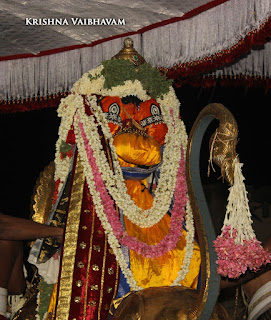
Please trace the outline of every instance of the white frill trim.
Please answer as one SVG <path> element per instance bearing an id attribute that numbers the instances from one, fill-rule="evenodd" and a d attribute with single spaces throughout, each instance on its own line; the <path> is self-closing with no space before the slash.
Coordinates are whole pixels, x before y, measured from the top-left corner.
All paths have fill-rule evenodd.
<path id="1" fill-rule="evenodd" d="M 211 73 L 207 73 L 206 76 L 211 76 L 217 78 L 224 76 L 236 77 L 240 75 L 251 77 L 271 77 L 271 62 L 270 58 L 271 54 L 271 41 L 265 43 L 262 48 L 252 49 L 250 53 L 231 65 L 220 68 Z"/>
<path id="2" fill-rule="evenodd" d="M 167 26 L 154 29 L 147 32 L 143 35 L 144 58 L 151 64 L 160 67 L 171 67 L 175 64 L 180 64 L 187 63 L 203 59 L 211 56 L 216 53 L 232 47 L 246 36 L 250 32 L 254 30 L 258 30 L 261 26 L 271 14 L 271 1 L 253 0 L 231 0 L 205 11 L 191 18 L 174 23 Z"/>

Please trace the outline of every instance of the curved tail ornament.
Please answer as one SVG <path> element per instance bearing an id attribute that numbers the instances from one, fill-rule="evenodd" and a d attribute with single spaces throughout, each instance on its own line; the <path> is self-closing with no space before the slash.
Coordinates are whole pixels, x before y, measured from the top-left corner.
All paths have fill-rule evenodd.
<path id="1" fill-rule="evenodd" d="M 218 119 L 220 123 L 219 127 L 211 138 L 210 143 L 211 154 L 210 161 L 215 163 L 220 166 L 222 177 L 226 179 L 230 184 L 233 184 L 234 170 L 233 162 L 236 157 L 236 148 L 238 130 L 236 121 L 230 111 L 221 104 L 213 103 L 208 105 L 201 111 L 196 120 L 189 136 L 188 142 L 186 162 L 186 171 L 188 191 L 195 221 L 196 228 L 198 235 L 202 261 L 201 266 L 202 273 L 201 282 L 201 287 L 198 301 L 190 315 L 189 319 L 210 319 L 214 307 L 219 293 L 220 281 L 220 277 L 216 271 L 216 262 L 217 258 L 213 248 L 213 241 L 216 237 L 208 208 L 202 187 L 199 165 L 200 150 L 203 137 L 208 126 L 214 119 Z"/>

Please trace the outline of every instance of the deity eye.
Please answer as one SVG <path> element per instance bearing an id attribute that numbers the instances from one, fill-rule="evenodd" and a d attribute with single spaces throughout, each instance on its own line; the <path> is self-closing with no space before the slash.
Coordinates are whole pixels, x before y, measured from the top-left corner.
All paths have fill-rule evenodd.
<path id="1" fill-rule="evenodd" d="M 157 105 L 153 104 L 152 103 L 150 110 L 151 114 L 154 116 L 161 115 L 161 113 L 160 109 Z"/>
<path id="2" fill-rule="evenodd" d="M 141 125 L 144 127 L 148 126 L 152 124 L 158 124 L 162 122 L 163 122 L 163 120 L 160 108 L 156 105 L 155 104 L 151 104 L 150 109 L 151 116 L 145 118 L 141 120 Z"/>
<path id="3" fill-rule="evenodd" d="M 120 108 L 118 104 L 115 102 L 111 104 L 108 109 L 108 112 L 105 113 L 108 121 L 109 122 L 113 123 L 117 125 L 121 126 L 121 117 L 119 116 L 120 112 Z"/>
<path id="4" fill-rule="evenodd" d="M 114 103 L 110 105 L 109 108 L 108 112 L 115 115 L 119 115 L 120 111 L 120 108 L 118 104 L 116 103 Z"/>

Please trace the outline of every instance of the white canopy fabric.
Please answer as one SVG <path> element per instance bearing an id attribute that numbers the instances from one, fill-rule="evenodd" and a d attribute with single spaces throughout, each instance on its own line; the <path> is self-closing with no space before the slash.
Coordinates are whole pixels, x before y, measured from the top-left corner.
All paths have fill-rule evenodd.
<path id="1" fill-rule="evenodd" d="M 0 100 L 5 101 L 20 101 L 27 98 L 39 98 L 69 91 L 73 83 L 84 73 L 100 64 L 104 59 L 109 59 L 122 48 L 124 38 L 130 36 L 134 41 L 134 46 L 144 57 L 152 65 L 169 69 L 191 67 L 228 54 L 243 46 L 246 39 L 251 38 L 253 34 L 261 31 L 270 20 L 271 12 L 271 0 L 174 0 L 169 2 L 165 0 L 141 0 L 134 3 L 128 0 L 95 0 L 90 2 L 85 0 L 45 0 L 0 0 L 0 23 L 1 27 L 0 56 Z M 225 67 L 221 64 L 214 70 L 208 71 L 207 67 L 201 72 L 212 76 L 231 75 L 263 76 L 270 77 L 271 71 L 270 58 L 271 46 L 268 42 L 259 49 L 252 48 L 248 55 L 239 60 L 227 59 L 232 63 Z"/>
<path id="2" fill-rule="evenodd" d="M 177 6 L 179 1 L 174 0 L 169 2 L 164 0 L 160 1 L 151 0 L 147 1 L 142 0 L 134 2 L 127 0 L 117 0 L 113 1 L 99 0 L 92 0 L 91 2 L 83 0 L 74 1 L 68 0 L 61 1 L 49 0 L 45 1 L 41 0 L 32 1 L 8 0 L 0 0 L 2 11 L 0 15 L 1 19 L 1 25 L 5 25 L 5 34 L 6 42 L 1 44 L 0 52 L 0 56 L 21 54 L 24 53 L 31 53 L 35 54 L 48 50 L 81 44 L 88 44 L 95 41 L 129 32 L 134 31 L 158 22 L 174 17 L 180 17 L 186 12 L 208 2 L 208 0 L 201 0 L 183 1 L 181 6 Z M 104 25 L 102 19 L 115 19 L 117 25 Z M 35 19 L 44 19 L 39 22 L 43 25 L 37 25 Z M 90 21 L 81 21 L 80 19 L 86 18 Z M 120 25 L 118 25 L 118 20 L 123 20 Z M 62 22 L 62 25 L 57 24 Z"/>

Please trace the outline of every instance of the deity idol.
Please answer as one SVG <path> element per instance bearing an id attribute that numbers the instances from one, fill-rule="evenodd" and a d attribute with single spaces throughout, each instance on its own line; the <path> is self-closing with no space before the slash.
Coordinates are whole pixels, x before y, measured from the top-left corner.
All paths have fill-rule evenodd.
<path id="1" fill-rule="evenodd" d="M 150 287 L 181 285 L 193 288 L 197 288 L 200 265 L 200 254 L 198 245 L 194 241 L 193 219 L 188 201 L 185 174 L 185 159 L 187 136 L 183 122 L 179 117 L 179 102 L 169 81 L 162 76 L 158 70 L 152 67 L 134 50 L 130 39 L 126 39 L 125 48 L 114 59 L 104 62 L 97 68 L 92 70 L 75 83 L 69 96 L 62 100 L 58 112 L 62 120 L 60 125 L 55 162 L 55 191 L 53 196 L 55 200 L 52 220 L 55 225 L 65 224 L 65 236 L 63 241 L 59 280 L 54 289 L 47 316 L 59 319 L 106 319 L 113 299 L 119 298 L 132 291 Z M 41 266 L 44 261 L 51 265 L 56 246 L 48 241 L 43 244 L 37 258 L 37 266 Z"/>
<path id="2" fill-rule="evenodd" d="M 51 224 L 65 227 L 64 239 L 61 245 L 51 239 L 35 242 L 29 260 L 37 266 L 44 279 L 40 285 L 39 312 L 42 319 L 107 319 L 119 300 L 133 292 L 155 287 L 174 287 L 197 288 L 202 256 L 198 245 L 194 240 L 194 227 L 192 210 L 188 199 L 185 169 L 187 138 L 185 127 L 179 116 L 180 104 L 170 83 L 157 69 L 152 67 L 134 50 L 131 39 L 125 39 L 125 47 L 118 55 L 85 74 L 74 85 L 70 93 L 61 103 L 58 110 L 61 121 L 56 149 L 55 166 L 55 189 L 53 195 L 53 209 L 49 219 Z M 48 294 L 47 283 L 51 286 L 50 302 L 45 300 Z"/>

